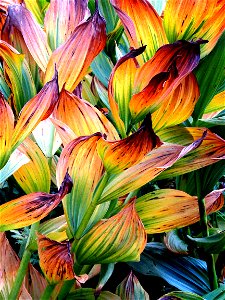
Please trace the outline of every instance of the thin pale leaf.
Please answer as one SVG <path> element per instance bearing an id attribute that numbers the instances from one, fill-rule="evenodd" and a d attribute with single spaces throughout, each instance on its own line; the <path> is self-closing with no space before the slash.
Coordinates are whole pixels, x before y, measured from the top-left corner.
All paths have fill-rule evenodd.
<path id="1" fill-rule="evenodd" d="M 46 32 L 49 44 L 53 51 L 66 41 L 67 41 L 75 29 L 78 24 L 89 16 L 88 1 L 86 0 L 63 0 L 65 1 L 57 0 L 52 0 L 46 14 L 44 23 L 45 23 Z"/>
<path id="2" fill-rule="evenodd" d="M 90 65 L 93 60 L 98 54 L 104 48 L 106 40 L 105 26 L 105 22 L 96 9 L 96 11 L 93 16 L 86 21 L 77 26 L 74 31 L 70 37 L 65 43 L 55 50 L 51 56 L 48 64 L 45 78 L 45 82 L 49 81 L 52 77 L 54 73 L 54 69 L 55 65 L 59 73 L 59 83 L 60 91 L 65 83 L 65 89 L 72 92 L 76 87 L 87 72 Z"/>
<path id="3" fill-rule="evenodd" d="M 48 162 L 46 158 L 40 149 L 31 139 L 27 138 L 18 148 L 19 151 L 27 156 L 31 160 L 27 164 L 23 166 L 13 174 L 14 177 L 18 183 L 25 192 L 26 194 L 43 191 L 44 192 L 49 193 L 50 189 L 50 183 L 51 179 L 50 176 L 50 172 Z"/>
<path id="4" fill-rule="evenodd" d="M 38 192 L 26 195 L 16 199 L 3 204 L 0 207 L 1 220 L 0 231 L 4 231 L 24 227 L 32 224 L 42 219 L 48 215 L 60 202 L 66 194 L 70 192 L 72 187 L 72 183 L 71 179 L 67 173 L 64 179 L 60 188 L 58 192 L 54 194 L 50 194 L 42 192 Z"/>
<path id="5" fill-rule="evenodd" d="M 94 227 L 79 240 L 75 250 L 77 260 L 79 264 L 88 264 L 105 263 L 132 261 L 136 261 L 140 260 L 140 255 L 146 245 L 147 237 L 142 223 L 135 209 L 133 200 L 125 206 L 119 213 L 108 219 L 99 221 Z"/>

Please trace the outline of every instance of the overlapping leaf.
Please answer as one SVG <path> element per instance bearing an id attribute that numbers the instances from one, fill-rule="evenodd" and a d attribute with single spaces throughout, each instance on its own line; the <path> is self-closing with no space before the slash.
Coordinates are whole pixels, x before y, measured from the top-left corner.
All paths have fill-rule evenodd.
<path id="1" fill-rule="evenodd" d="M 140 129 L 128 137 L 123 139 L 119 141 L 108 141 L 103 139 L 99 141 L 98 146 L 98 152 L 100 156 L 103 161 L 105 168 L 108 173 L 118 173 L 124 170 L 141 161 L 144 156 L 148 154 L 152 149 L 161 145 L 162 143 L 158 137 L 153 131 L 150 116 L 147 116 Z"/>
<path id="2" fill-rule="evenodd" d="M 59 84 L 60 90 L 65 83 L 65 89 L 72 92 L 76 87 L 81 80 L 85 75 L 92 61 L 104 47 L 106 42 L 105 23 L 103 19 L 99 13 L 97 9 L 93 16 L 86 21 L 77 26 L 72 34 L 68 40 L 62 45 L 55 50 L 51 56 L 48 64 L 46 72 L 45 81 L 46 82 L 51 78 L 54 73 L 55 64 L 59 74 Z"/>
<path id="3" fill-rule="evenodd" d="M 79 264 L 86 264 L 107 263 L 123 261 L 137 261 L 140 259 L 140 255 L 146 244 L 147 239 L 144 227 L 135 209 L 133 200 L 125 206 L 119 213 L 108 219 L 100 221 L 87 233 L 80 239 L 75 249 L 76 257 Z"/>
<path id="4" fill-rule="evenodd" d="M 65 195 L 71 191 L 72 185 L 71 179 L 67 173 L 57 194 L 50 194 L 42 192 L 38 192 L 29 194 L 2 204 L 0 207 L 1 220 L 0 231 L 4 231 L 24 227 L 30 225 L 42 219 L 48 215 L 50 211 L 51 211 L 58 205 Z"/>
<path id="5" fill-rule="evenodd" d="M 71 35 L 75 29 L 78 24 L 89 16 L 89 11 L 87 6 L 88 2 L 87 0 L 79 0 L 67 1 L 54 0 L 50 2 L 50 5 L 45 16 L 45 22 L 44 20 L 46 31 L 47 37 L 52 50 L 54 50 L 66 41 Z"/>
<path id="6" fill-rule="evenodd" d="M 18 148 L 20 151 L 29 157 L 30 161 L 14 173 L 14 177 L 21 187 L 25 192 L 27 194 L 35 192 L 40 192 L 40 191 L 48 193 L 50 190 L 50 172 L 47 160 L 46 158 L 40 149 L 31 139 L 27 138 Z"/>
<path id="7" fill-rule="evenodd" d="M 113 140 L 118 139 L 118 134 L 115 128 L 101 112 L 91 104 L 88 102 L 79 98 L 73 94 L 63 89 L 60 94 L 58 104 L 55 109 L 53 115 L 55 119 L 60 121 L 70 127 L 77 136 L 89 135 L 98 132 L 105 133 L 109 139 Z"/>
<path id="8" fill-rule="evenodd" d="M 131 47 L 138 48 L 144 45 L 148 45 L 146 51 L 143 55 L 145 61 L 149 60 L 161 46 L 167 43 L 167 39 L 165 33 L 163 29 L 162 20 L 157 13 L 150 3 L 146 0 L 141 0 L 137 1 L 133 0 L 132 1 L 124 0 L 110 0 L 120 18 L 123 24 Z"/>
<path id="9" fill-rule="evenodd" d="M 204 111 L 204 112 L 203 118 L 205 118 L 205 116 L 204 115 L 207 114 L 214 112 L 218 112 L 217 113 L 225 109 L 225 91 L 222 91 L 214 96 L 210 102 L 206 107 Z"/>

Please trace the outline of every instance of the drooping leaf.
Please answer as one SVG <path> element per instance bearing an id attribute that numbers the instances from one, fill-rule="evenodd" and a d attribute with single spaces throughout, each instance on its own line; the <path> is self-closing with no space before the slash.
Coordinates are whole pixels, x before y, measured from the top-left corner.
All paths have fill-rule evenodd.
<path id="1" fill-rule="evenodd" d="M 55 109 L 53 115 L 55 119 L 60 121 L 70 127 L 77 136 L 81 136 L 93 134 L 99 132 L 106 134 L 109 139 L 114 140 L 119 138 L 116 130 L 112 124 L 108 120 L 100 111 L 88 102 L 84 100 L 79 98 L 73 94 L 63 89 L 60 94 L 58 104 Z"/>
<path id="2" fill-rule="evenodd" d="M 162 244 L 156 242 L 148 243 L 143 253 L 142 253 L 140 262 L 133 262 L 129 264 L 133 269 L 144 275 L 157 276 L 162 278 L 170 284 L 180 290 L 186 292 L 196 293 L 201 296 L 206 293 L 210 291 L 210 288 L 207 271 L 207 267 L 205 262 L 199 259 L 194 258 L 187 256 L 178 255 L 171 252 Z"/>
<path id="3" fill-rule="evenodd" d="M 116 294 L 119 295 L 122 300 L 139 299 L 148 300 L 150 299 L 148 294 L 143 288 L 140 283 L 138 279 L 133 273 L 132 270 L 129 275 L 117 286 L 116 290 Z"/>
<path id="4" fill-rule="evenodd" d="M 72 185 L 71 179 L 67 173 L 57 194 L 50 194 L 42 192 L 38 192 L 29 194 L 2 204 L 0 207 L 1 220 L 0 231 L 4 231 L 24 227 L 32 224 L 42 219 L 48 215 L 50 211 L 51 211 L 58 205 L 65 195 L 71 191 Z"/>
<path id="5" fill-rule="evenodd" d="M 79 264 L 111 263 L 117 261 L 117 262 L 136 261 L 140 260 L 140 255 L 144 248 L 147 240 L 146 234 L 142 223 L 135 209 L 133 200 L 125 206 L 119 213 L 108 219 L 99 221 L 97 224 L 80 239 L 75 249 L 76 258 Z"/>
<path id="6" fill-rule="evenodd" d="M 20 143 L 28 136 L 37 125 L 41 121 L 48 118 L 53 111 L 54 107 L 58 100 L 58 93 L 57 73 L 50 82 L 46 83 L 39 93 L 29 101 L 25 105 L 20 113 L 20 115 L 16 125 L 14 131 L 12 138 L 12 149 L 17 148 Z"/>
<path id="7" fill-rule="evenodd" d="M 99 141 L 98 146 L 98 152 L 103 162 L 105 168 L 108 173 L 119 173 L 128 168 L 136 164 L 142 160 L 142 158 L 146 155 L 153 149 L 160 146 L 162 143 L 158 137 L 154 132 L 152 128 L 151 120 L 150 116 L 147 116 L 138 131 L 137 131 L 128 137 L 118 141 L 108 141 L 103 139 Z"/>
<path id="8" fill-rule="evenodd" d="M 166 294 L 158 299 L 159 300 L 203 300 L 205 299 L 200 296 L 196 294 L 184 292 L 176 291 L 174 292 L 173 292 Z"/>
<path id="9" fill-rule="evenodd" d="M 60 91 L 65 83 L 65 89 L 71 92 L 73 91 L 87 72 L 90 65 L 93 60 L 99 53 L 104 48 L 106 40 L 105 25 L 103 18 L 102 18 L 99 13 L 97 9 L 93 16 L 86 21 L 77 26 L 72 34 L 68 40 L 54 51 L 50 58 L 47 68 L 46 72 L 45 81 L 46 82 L 51 78 L 54 73 L 54 69 L 55 65 L 59 73 L 59 85 Z"/>
<path id="10" fill-rule="evenodd" d="M 31 139 L 27 138 L 18 148 L 20 152 L 26 155 L 31 160 L 27 164 L 23 166 L 13 174 L 14 177 L 21 187 L 25 192 L 27 194 L 35 192 L 44 192 L 49 193 L 50 189 L 50 172 L 47 160 L 46 158 L 40 149 Z"/>
<path id="11" fill-rule="evenodd" d="M 11 155 L 8 160 L 4 167 L 0 170 L 0 185 L 9 177 L 20 168 L 24 165 L 28 163 L 29 163 L 30 159 L 24 154 L 17 149 L 11 154 Z"/>
<path id="12" fill-rule="evenodd" d="M 164 172 L 159 177 L 160 179 L 164 178 L 168 178 L 187 173 L 201 168 L 212 164 L 220 160 L 224 159 L 225 155 L 225 142 L 222 138 L 208 130 L 207 131 L 206 135 L 200 147 L 199 147 L 192 152 L 188 154 L 183 158 L 179 161 L 175 163 L 172 167 Z M 165 129 L 158 133 L 162 141 L 173 142 L 185 145 L 186 144 L 194 139 L 199 138 L 206 129 L 207 128 L 187 127 L 177 127 L 175 131 L 174 128 Z"/>
<path id="13" fill-rule="evenodd" d="M 157 13 L 150 3 L 146 0 L 141 0 L 137 1 L 133 0 L 132 1 L 124 0 L 126 1 L 118 0 L 110 0 L 120 18 L 124 26 L 131 47 L 138 48 L 144 45 L 148 45 L 146 51 L 143 55 L 144 61 L 148 60 L 154 55 L 158 48 L 167 43 L 167 39 L 162 24 L 162 20 Z"/>
<path id="14" fill-rule="evenodd" d="M 180 254 L 188 254 L 188 245 L 185 241 L 181 239 L 179 235 L 179 231 L 177 230 L 174 230 L 167 232 L 164 238 L 164 243 L 169 250 L 175 253 Z"/>
<path id="15" fill-rule="evenodd" d="M 162 105 L 152 115 L 153 128 L 156 132 L 165 127 L 176 126 L 174 125 L 180 124 L 186 120 L 191 116 L 200 94 L 198 84 L 195 76 L 191 73 L 184 78 L 175 90 L 170 93 L 168 97 L 164 100 Z"/>
<path id="16" fill-rule="evenodd" d="M 11 25 L 15 26 L 21 33 L 28 48 L 31 54 L 36 62 L 43 72 L 45 72 L 49 58 L 51 54 L 51 51 L 48 45 L 46 33 L 43 31 L 41 27 L 34 18 L 30 11 L 25 8 L 24 6 L 20 5 L 11 5 L 8 9 L 8 17 L 9 15 Z M 49 78 L 48 81 L 52 78 L 53 72 Z"/>
<path id="17" fill-rule="evenodd" d="M 193 143 L 188 146 L 184 147 L 179 145 L 171 144 L 164 144 L 158 148 L 154 149 L 137 164 L 129 168 L 118 175 L 114 176 L 108 183 L 103 192 L 99 203 L 111 200 L 121 196 L 125 195 L 131 191 L 135 190 L 142 186 L 157 176 L 171 166 L 185 155 L 199 146 L 204 138 L 204 136 Z"/>
<path id="18" fill-rule="evenodd" d="M 20 262 L 18 257 L 10 245 L 8 240 L 4 232 L 1 232 L 0 235 L 0 272 L 1 276 L 0 287 L 0 299 L 9 299 L 9 295 L 15 279 Z M 32 299 L 27 290 L 25 286 L 23 281 L 21 290 L 19 295 L 19 299 L 25 299 L 30 300 Z"/>
<path id="19" fill-rule="evenodd" d="M 225 5 L 224 1 L 211 0 L 197 1 L 192 0 L 190 1 L 169 0 L 167 1 L 164 13 L 164 26 L 169 42 L 172 43 L 179 39 L 190 40 L 194 38 L 199 38 L 209 40 L 209 43 L 202 47 L 201 55 L 204 56 L 208 54 L 212 50 L 223 31 L 225 26 L 224 17 L 223 13 Z"/>
<path id="20" fill-rule="evenodd" d="M 9 105 L 5 100 L 3 95 L 4 94 L 0 93 L 0 120 L 1 124 L 0 129 L 0 168 L 1 170 L 8 160 L 11 152 L 11 139 L 14 127 L 14 116 L 10 106 Z"/>
<path id="21" fill-rule="evenodd" d="M 5 72 L 9 79 L 9 84 L 12 94 L 12 102 L 15 110 L 18 114 L 26 102 L 32 98 L 36 94 L 36 90 L 32 76 L 27 62 L 23 54 L 21 54 L 14 48 L 4 41 L 0 41 L 0 57 L 3 59 Z"/>
<path id="22" fill-rule="evenodd" d="M 141 120 L 147 113 L 156 111 L 171 92 L 173 90 L 181 83 L 182 79 L 186 77 L 197 66 L 200 59 L 200 42 L 177 41 L 175 43 L 162 46 L 156 53 L 153 58 L 144 64 L 137 72 L 134 84 L 134 93 L 130 101 L 129 105 L 132 118 L 137 122 Z"/>
<path id="23" fill-rule="evenodd" d="M 90 136 L 82 136 L 70 142 L 62 151 L 57 167 L 57 181 L 60 182 L 65 175 L 67 169 L 72 178 L 74 185 L 70 195 L 66 196 L 65 200 L 63 201 L 64 209 L 71 234 L 75 234 L 82 220 L 87 209 L 92 201 L 93 193 L 103 173 L 103 165 L 97 151 L 97 142 L 102 136 L 99 132 Z M 108 208 L 108 205 L 97 206 L 85 230 L 86 232 L 90 226 L 100 220 L 106 212 Z"/>
<path id="24" fill-rule="evenodd" d="M 86 274 L 80 277 L 76 276 L 73 270 L 73 264 L 74 264 L 70 250 L 70 243 L 68 242 L 61 243 L 51 240 L 47 238 L 38 232 L 37 236 L 38 240 L 38 251 L 40 260 L 40 264 L 41 268 L 45 275 L 47 279 L 51 284 L 59 282 L 76 278 L 80 282 L 84 283 L 88 279 Z"/>
<path id="25" fill-rule="evenodd" d="M 87 0 L 79 0 L 67 1 L 55 0 L 51 1 L 44 20 L 46 31 L 47 36 L 49 44 L 53 51 L 66 41 L 67 41 L 75 29 L 78 24 L 89 17 L 88 2 Z"/>
<path id="26" fill-rule="evenodd" d="M 115 263 L 111 263 L 109 264 L 104 264 L 100 265 L 100 271 L 99 280 L 97 285 L 96 290 L 97 293 L 101 292 L 102 289 L 111 276 L 114 270 Z"/>

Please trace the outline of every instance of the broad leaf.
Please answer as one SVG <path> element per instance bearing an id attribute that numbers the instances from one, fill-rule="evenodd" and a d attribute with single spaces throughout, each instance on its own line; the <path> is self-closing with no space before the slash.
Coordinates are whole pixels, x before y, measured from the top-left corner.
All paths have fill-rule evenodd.
<path id="1" fill-rule="evenodd" d="M 40 149 L 31 139 L 27 138 L 18 148 L 20 152 L 26 155 L 31 160 L 27 164 L 23 166 L 13 174 L 14 177 L 26 194 L 43 191 L 42 192 L 49 193 L 50 189 L 50 172 L 47 159 L 46 158 Z"/>
<path id="2" fill-rule="evenodd" d="M 58 192 L 54 194 L 50 194 L 42 192 L 38 192 L 26 195 L 16 199 L 3 204 L 0 207 L 1 220 L 0 231 L 4 231 L 24 227 L 32 224 L 44 218 L 58 205 L 65 195 L 71 191 L 72 185 L 71 179 L 67 173 Z"/>
<path id="3" fill-rule="evenodd" d="M 103 139 L 99 141 L 98 146 L 98 152 L 103 162 L 105 168 L 108 173 L 119 173 L 128 168 L 136 164 L 142 160 L 145 155 L 146 155 L 153 149 L 160 146 L 162 143 L 158 137 L 154 132 L 152 128 L 151 120 L 150 116 L 147 116 L 138 131 L 137 131 L 128 137 L 118 141 L 108 141 Z"/>
<path id="4" fill-rule="evenodd" d="M 90 300 L 96 300 L 96 293 L 95 289 L 89 288 L 79 288 L 81 289 L 77 289 L 69 294 L 66 299 L 69 300 L 79 300 L 83 299 Z M 120 300 L 122 299 L 118 296 L 108 291 L 103 291 L 97 296 L 98 300 Z"/>
<path id="5" fill-rule="evenodd" d="M 218 300 L 223 300 L 225 296 L 225 286 L 223 285 L 222 284 L 219 288 L 211 292 L 204 295 L 204 299 L 207 300 L 211 300 L 213 299 Z"/>
<path id="6" fill-rule="evenodd" d="M 224 103 L 225 95 L 225 91 L 223 91 L 215 95 L 206 107 L 204 111 L 204 112 L 203 118 L 205 118 L 205 116 L 204 115 L 207 114 L 214 112 L 223 111 L 221 110 L 225 109 L 225 101 Z"/>
<path id="7" fill-rule="evenodd" d="M 65 83 L 65 89 L 71 92 L 73 91 L 87 72 L 90 65 L 93 60 L 105 46 L 106 39 L 105 26 L 105 22 L 96 9 L 96 11 L 93 16 L 86 21 L 77 26 L 72 34 L 68 40 L 54 51 L 50 58 L 46 71 L 45 82 L 49 81 L 49 79 L 53 77 L 55 65 L 59 73 L 59 85 L 60 91 Z"/>
<path id="8" fill-rule="evenodd" d="M 202 295 L 210 291 L 210 288 L 207 271 L 207 267 L 205 262 L 201 260 L 187 256 L 179 256 L 171 252 L 161 243 L 152 242 L 148 243 L 144 251 L 141 256 L 141 259 L 139 263 L 129 263 L 130 266 L 140 273 L 145 275 L 156 276 L 160 277 L 167 281 L 171 285 L 182 291 L 194 293 L 197 293 L 198 295 Z"/>
<path id="9" fill-rule="evenodd" d="M 108 219 L 99 221 L 97 224 L 80 239 L 75 249 L 75 253 L 78 263 L 83 265 L 84 264 L 111 263 L 116 262 L 139 261 L 141 252 L 142 252 L 146 244 L 147 238 L 143 225 L 135 209 L 133 200 L 125 206 L 119 213 Z"/>
<path id="10" fill-rule="evenodd" d="M 174 292 L 173 292 L 166 294 L 158 299 L 159 300 L 203 300 L 206 298 L 203 298 L 200 296 L 196 294 L 184 292 L 176 291 Z"/>
<path id="11" fill-rule="evenodd" d="M 40 260 L 40 265 L 43 272 L 48 280 L 51 284 L 66 280 L 75 279 L 75 278 L 80 282 L 84 283 L 88 279 L 86 274 L 80 277 L 76 276 L 73 270 L 73 264 L 74 264 L 70 250 L 70 243 L 68 242 L 61 243 L 51 240 L 40 234 L 37 234 L 38 240 L 38 252 Z"/>
<path id="12" fill-rule="evenodd" d="M 162 24 L 162 20 L 157 13 L 150 3 L 146 0 L 141 0 L 137 1 L 133 0 L 132 1 L 124 0 L 126 1 L 118 0 L 110 0 L 120 18 L 124 26 L 131 47 L 138 48 L 144 45 L 148 46 L 147 47 L 146 51 L 143 55 L 144 61 L 148 60 L 154 55 L 158 48 L 167 43 L 167 39 Z"/>
<path id="13" fill-rule="evenodd" d="M 133 273 L 132 270 L 129 275 L 117 286 L 116 290 L 116 294 L 120 296 L 123 300 L 137 299 L 148 300 L 150 299 L 148 294 L 143 288 L 140 283 L 138 279 Z"/>
<path id="14" fill-rule="evenodd" d="M 164 12 L 164 26 L 168 39 L 170 43 L 180 39 L 188 40 L 192 40 L 194 38 L 199 38 L 209 40 L 209 43 L 202 47 L 202 56 L 206 55 L 212 50 L 223 31 L 225 23 L 223 11 L 224 13 L 225 4 L 223 1 L 211 0 L 207 0 L 203 1 L 199 0 L 184 1 L 174 0 L 168 0 Z"/>
<path id="15" fill-rule="evenodd" d="M 49 58 L 51 54 L 51 51 L 47 43 L 47 37 L 45 33 L 37 22 L 34 18 L 30 11 L 25 8 L 24 6 L 20 5 L 11 5 L 8 9 L 8 17 L 9 15 L 11 25 L 15 26 L 22 34 L 25 42 L 31 54 L 36 62 L 43 72 L 45 72 Z M 50 80 L 52 76 L 50 76 L 49 79 Z"/>
<path id="16" fill-rule="evenodd" d="M 49 44 L 53 51 L 66 41 L 71 35 L 75 29 L 78 24 L 89 16 L 89 11 L 87 6 L 88 0 L 76 0 L 70 1 L 66 0 L 62 1 L 58 0 L 54 0 L 50 2 L 50 5 L 45 16 L 45 20 L 44 20 L 46 31 L 47 36 Z"/>

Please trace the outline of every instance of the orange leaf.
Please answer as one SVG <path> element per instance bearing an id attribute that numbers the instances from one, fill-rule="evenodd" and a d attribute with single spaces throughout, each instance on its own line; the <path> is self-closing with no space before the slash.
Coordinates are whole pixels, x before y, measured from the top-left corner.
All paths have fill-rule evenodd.
<path id="1" fill-rule="evenodd" d="M 65 1 L 57 0 L 52 0 L 45 16 L 45 24 L 46 32 L 50 46 L 54 50 L 66 41 L 71 35 L 75 29 L 78 24 L 83 20 L 89 16 L 89 11 L 87 6 L 88 2 L 87 0 L 63 0 Z"/>
<path id="2" fill-rule="evenodd" d="M 46 71 L 45 82 L 49 80 L 54 74 L 54 70 L 55 64 L 59 74 L 59 84 L 60 90 L 65 83 L 65 89 L 66 89 L 72 92 L 87 72 L 90 65 L 92 61 L 104 47 L 106 42 L 105 23 L 97 9 L 93 16 L 88 20 L 82 23 L 76 27 L 74 31 L 70 37 L 65 43 L 55 50 L 50 58 Z"/>
<path id="3" fill-rule="evenodd" d="M 73 94 L 63 89 L 60 94 L 58 103 L 54 111 L 53 116 L 55 119 L 60 121 L 70 127 L 77 136 L 91 135 L 97 132 L 105 133 L 108 137 L 108 138 L 113 140 L 119 138 L 116 130 L 103 113 L 102 113 L 90 103 L 84 100 L 79 98 Z"/>
<path id="4" fill-rule="evenodd" d="M 64 146 L 65 147 L 68 143 L 77 138 L 77 136 L 69 126 L 68 126 L 64 123 L 56 119 L 50 118 L 51 121 L 54 125 L 56 129 L 56 130 L 60 137 Z"/>
<path id="5" fill-rule="evenodd" d="M 50 194 L 42 192 L 38 192 L 26 195 L 16 199 L 3 204 L 0 207 L 1 220 L 0 231 L 4 231 L 24 227 L 30 225 L 42 219 L 48 215 L 50 211 L 51 211 L 58 205 L 65 195 L 71 191 L 72 185 L 71 179 L 67 173 L 57 194 Z"/>
<path id="6" fill-rule="evenodd" d="M 80 239 L 75 249 L 75 253 L 78 263 L 83 265 L 84 264 L 111 263 L 117 261 L 117 262 L 136 261 L 140 261 L 140 255 L 144 249 L 147 241 L 146 233 L 142 223 L 134 207 L 134 200 L 125 206 L 121 211 L 109 219 L 100 221 L 86 234 Z"/>
<path id="7" fill-rule="evenodd" d="M 0 91 L 0 169 L 4 166 L 8 159 L 11 153 L 11 139 L 14 127 L 14 116 L 12 111 L 10 107 L 7 102 L 6 102 L 2 93 Z"/>
<path id="8" fill-rule="evenodd" d="M 58 100 L 58 93 L 57 73 L 54 77 L 50 82 L 46 83 L 39 93 L 29 101 L 26 104 L 23 108 L 21 112 L 13 134 L 12 139 L 12 149 L 14 149 L 29 135 L 39 122 L 49 117 L 53 110 L 55 105 Z"/>
<path id="9" fill-rule="evenodd" d="M 31 54 L 36 62 L 43 72 L 45 72 L 47 66 L 48 60 L 51 54 L 51 51 L 47 43 L 47 38 L 45 33 L 40 26 L 36 21 L 29 10 L 27 10 L 24 6 L 20 5 L 11 5 L 8 9 L 8 15 L 10 19 L 10 24 L 16 27 L 22 34 L 25 42 Z"/>
<path id="10" fill-rule="evenodd" d="M 123 24 L 128 38 L 131 46 L 135 48 L 138 48 L 144 45 L 147 45 L 146 52 L 143 53 L 144 61 L 148 60 L 154 55 L 158 48 L 167 43 L 168 43 L 162 24 L 162 20 L 157 13 L 150 3 L 146 0 L 111 0 L 111 2 L 119 16 Z"/>
<path id="11" fill-rule="evenodd" d="M 172 0 L 168 0 L 164 12 L 164 25 L 167 36 L 170 42 L 171 43 L 179 39 L 190 40 L 194 38 L 201 38 L 209 41 L 209 44 L 203 45 L 201 55 L 204 56 L 212 50 L 220 36 L 224 30 L 225 23 L 224 14 L 225 4 L 224 0 L 194 0 L 186 1 Z"/>
<path id="12" fill-rule="evenodd" d="M 154 148 L 160 146 L 162 143 L 158 137 L 153 131 L 150 116 L 147 116 L 145 120 L 139 130 L 128 137 L 119 141 L 109 141 L 101 139 L 98 143 L 98 152 L 108 173 L 118 173 L 128 168 L 137 163 Z"/>
<path id="13" fill-rule="evenodd" d="M 173 126 L 181 123 L 189 118 L 193 111 L 198 99 L 200 94 L 198 84 L 195 76 L 191 73 L 184 78 L 180 83 L 177 88 L 170 93 L 168 97 L 166 97 L 159 109 L 156 110 L 152 115 L 153 127 L 155 131 L 159 131 L 161 129 L 165 127 Z"/>
<path id="14" fill-rule="evenodd" d="M 58 283 L 58 282 L 67 280 L 76 279 L 80 282 L 83 283 L 88 279 L 87 275 L 76 276 L 73 270 L 73 260 L 70 251 L 70 243 L 68 242 L 58 243 L 60 242 L 53 241 L 40 234 L 37 234 L 38 240 L 38 251 L 40 260 L 40 264 L 41 268 L 49 282 L 52 284 Z"/>

